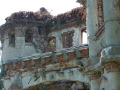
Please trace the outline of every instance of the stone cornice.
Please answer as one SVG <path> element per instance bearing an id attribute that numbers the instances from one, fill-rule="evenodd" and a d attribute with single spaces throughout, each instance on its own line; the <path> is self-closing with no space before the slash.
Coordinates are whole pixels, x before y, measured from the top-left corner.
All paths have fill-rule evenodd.
<path id="1" fill-rule="evenodd" d="M 101 62 L 100 60 L 101 65 L 104 65 L 105 63 L 112 62 L 120 62 L 120 54 L 116 55 L 110 55 L 103 57 L 101 57 Z"/>
<path id="2" fill-rule="evenodd" d="M 80 21 L 79 19 L 76 21 L 67 23 L 63 25 L 57 26 L 59 27 L 54 27 L 49 30 L 49 32 L 53 32 L 54 31 L 59 30 L 70 27 L 75 26 L 76 27 L 80 25 L 80 24 L 84 24 L 86 22 L 82 21 Z"/>
<path id="3" fill-rule="evenodd" d="M 104 65 L 106 63 L 115 61 L 113 62 L 120 62 L 120 46 L 109 46 L 111 47 L 104 48 L 101 53 L 101 56 L 100 61 L 101 65 Z"/>

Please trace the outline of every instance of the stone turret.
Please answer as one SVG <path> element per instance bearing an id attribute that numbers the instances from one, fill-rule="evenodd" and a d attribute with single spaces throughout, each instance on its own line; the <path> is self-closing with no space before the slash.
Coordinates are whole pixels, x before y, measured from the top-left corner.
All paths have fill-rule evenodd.
<path id="1" fill-rule="evenodd" d="M 8 60 L 9 59 L 20 57 L 27 56 L 37 53 L 38 53 L 35 48 L 35 46 L 33 42 L 34 39 L 33 32 L 34 29 L 38 29 L 36 27 L 32 26 L 17 26 L 13 28 L 11 29 L 13 29 L 12 32 L 9 28 L 5 31 L 7 32 L 5 33 L 3 38 L 2 39 L 2 44 L 3 48 L 2 52 L 2 56 L 1 60 L 4 61 Z"/>

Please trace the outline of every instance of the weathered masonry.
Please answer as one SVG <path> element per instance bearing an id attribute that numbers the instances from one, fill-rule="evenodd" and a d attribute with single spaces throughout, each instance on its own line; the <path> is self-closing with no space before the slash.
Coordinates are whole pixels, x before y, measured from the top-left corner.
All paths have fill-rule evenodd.
<path id="1" fill-rule="evenodd" d="M 88 47 L 87 43 L 83 42 L 85 40 L 84 36 L 86 33 L 86 28 L 85 21 L 86 11 L 84 7 L 80 7 L 82 8 L 76 8 L 68 12 L 55 16 L 50 15 L 49 13 L 45 8 L 41 8 L 40 11 L 33 13 L 35 12 L 20 12 L 14 13 L 10 16 L 6 18 L 6 23 L 0 27 L 2 46 L 3 46 L 2 59 L 3 68 L 1 69 L 6 73 L 4 73 L 2 78 L 3 86 L 2 90 L 66 90 L 73 89 L 71 90 L 78 89 L 89 89 L 89 80 L 88 76 L 83 73 L 84 71 L 84 66 L 87 66 L 88 51 Z M 86 40 L 87 42 L 87 37 Z"/>
<path id="2" fill-rule="evenodd" d="M 45 8 L 41 8 L 39 12 L 17 12 L 6 18 L 6 23 L 0 27 L 0 31 L 3 51 L 2 56 L 2 66 L 1 79 L 3 83 L 2 90 L 120 90 L 120 39 L 119 41 L 120 35 L 120 17 L 119 19 L 120 13 L 120 0 L 78 0 L 77 2 L 81 3 L 84 7 L 77 8 L 65 13 L 61 14 L 57 16 L 52 16 Z M 88 41 L 88 45 L 86 42 L 84 41 Z M 87 38 L 84 37 L 87 36 Z"/>
<path id="3" fill-rule="evenodd" d="M 120 0 L 78 0 L 78 2 L 82 3 L 86 8 L 86 25 L 88 37 L 89 53 L 89 57 L 88 61 L 90 65 L 89 68 L 93 73 L 97 73 L 95 72 L 100 70 L 101 74 L 99 78 L 94 78 L 94 79 L 90 81 L 90 84 L 91 90 L 120 90 L 120 79 L 119 81 L 120 75 L 120 59 L 119 61 L 120 53 L 120 46 L 119 42 L 120 34 L 120 23 L 119 25 L 120 18 L 119 20 L 120 12 Z M 98 82 L 100 83 L 97 83 Z"/>

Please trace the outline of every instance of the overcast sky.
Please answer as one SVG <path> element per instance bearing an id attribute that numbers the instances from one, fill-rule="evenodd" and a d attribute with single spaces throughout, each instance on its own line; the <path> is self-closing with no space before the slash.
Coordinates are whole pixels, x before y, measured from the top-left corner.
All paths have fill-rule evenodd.
<path id="1" fill-rule="evenodd" d="M 0 25 L 5 23 L 5 18 L 11 15 L 12 13 L 20 11 L 34 11 L 34 12 L 39 10 L 41 6 L 42 7 L 45 7 L 51 14 L 56 15 L 60 13 L 63 13 L 72 9 L 73 8 L 80 7 L 80 4 L 76 2 L 78 0 L 0 0 Z"/>

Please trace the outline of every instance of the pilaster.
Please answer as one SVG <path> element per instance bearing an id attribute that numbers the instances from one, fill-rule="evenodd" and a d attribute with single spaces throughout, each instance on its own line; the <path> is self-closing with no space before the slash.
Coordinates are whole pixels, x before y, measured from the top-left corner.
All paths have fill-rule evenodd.
<path id="1" fill-rule="evenodd" d="M 86 13 L 87 13 L 86 18 L 87 31 L 88 37 L 89 51 L 89 60 L 92 60 L 90 61 L 92 66 L 92 64 L 95 64 L 99 62 L 99 59 L 93 59 L 97 57 L 97 53 L 98 53 L 100 49 L 100 45 L 99 45 L 97 40 L 96 39 L 95 33 L 97 32 L 98 28 L 98 8 L 97 10 L 98 4 L 98 0 L 86 0 L 86 10 L 87 8 Z"/>

